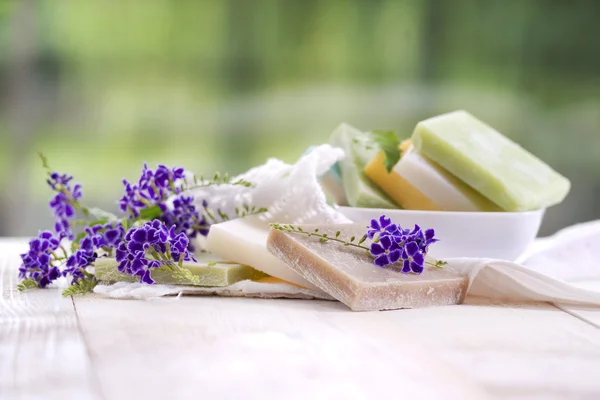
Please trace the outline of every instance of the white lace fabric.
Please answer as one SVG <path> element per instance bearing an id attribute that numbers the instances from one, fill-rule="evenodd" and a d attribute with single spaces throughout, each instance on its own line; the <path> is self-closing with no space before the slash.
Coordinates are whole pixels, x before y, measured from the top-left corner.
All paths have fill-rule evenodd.
<path id="1" fill-rule="evenodd" d="M 517 263 L 486 259 L 468 259 L 464 258 L 447 260 L 451 267 L 469 275 L 470 279 L 468 295 L 508 301 L 545 301 L 568 304 L 600 306 L 600 220 L 568 228 L 549 238 L 538 239 L 527 253 Z M 264 207 L 269 210 L 258 218 L 266 223 L 273 222 L 298 224 L 313 223 L 329 224 L 350 222 L 347 218 L 328 205 L 317 177 L 321 175 L 344 156 L 343 150 L 322 144 L 303 157 L 293 166 L 276 159 L 269 159 L 265 164 L 252 169 L 237 177 L 253 183 L 252 187 L 225 185 L 197 189 L 192 192 L 199 207 L 205 198 L 212 209 L 219 209 L 230 216 L 235 215 L 235 208 L 250 204 L 258 208 Z M 147 285 L 121 282 L 110 285 L 98 285 L 95 290 L 97 294 L 113 298 L 153 299 L 168 296 L 185 294 L 260 297 L 281 297 L 311 299 L 328 298 L 322 294 L 283 283 L 264 283 L 249 281 L 242 281 L 225 288 L 196 288 L 168 285 Z M 576 284 L 583 280 L 598 280 L 598 291 L 586 290 Z"/>

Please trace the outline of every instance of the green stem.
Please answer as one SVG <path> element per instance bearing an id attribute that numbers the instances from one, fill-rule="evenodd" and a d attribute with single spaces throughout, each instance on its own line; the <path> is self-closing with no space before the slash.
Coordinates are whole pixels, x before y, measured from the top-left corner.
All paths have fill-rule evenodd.
<path id="1" fill-rule="evenodd" d="M 68 258 L 68 254 L 66 249 L 61 245 L 60 248 L 62 251 L 64 255 L 65 260 L 66 259 Z"/>
<path id="2" fill-rule="evenodd" d="M 425 264 L 429 265 L 433 267 L 439 268 L 443 268 L 447 263 L 447 262 L 438 260 L 434 263 L 426 261 L 425 260 Z"/>
<path id="3" fill-rule="evenodd" d="M 369 247 L 364 246 L 360 244 L 354 243 L 333 237 L 330 237 L 325 234 L 320 234 L 316 232 L 307 232 L 300 230 L 295 230 L 291 228 L 288 228 L 284 226 L 276 224 L 270 224 L 273 228 L 278 230 L 290 233 L 302 234 L 306 235 L 310 237 L 314 236 L 324 240 L 325 241 L 334 241 L 342 244 L 346 246 L 350 246 L 362 249 L 363 250 L 370 251 Z"/>

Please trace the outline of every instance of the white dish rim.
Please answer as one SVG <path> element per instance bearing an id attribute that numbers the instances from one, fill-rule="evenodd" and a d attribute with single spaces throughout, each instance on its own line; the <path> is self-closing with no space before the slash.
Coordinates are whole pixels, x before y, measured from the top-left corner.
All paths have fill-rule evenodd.
<path id="1" fill-rule="evenodd" d="M 349 209 L 375 211 L 380 214 L 391 213 L 407 213 L 419 215 L 419 214 L 426 215 L 435 215 L 433 214 L 452 216 L 489 216 L 493 218 L 527 216 L 533 216 L 545 212 L 546 208 L 535 210 L 519 212 L 497 211 L 444 211 L 422 210 L 391 209 L 341 206 L 335 204 L 332 206 L 336 209 Z"/>

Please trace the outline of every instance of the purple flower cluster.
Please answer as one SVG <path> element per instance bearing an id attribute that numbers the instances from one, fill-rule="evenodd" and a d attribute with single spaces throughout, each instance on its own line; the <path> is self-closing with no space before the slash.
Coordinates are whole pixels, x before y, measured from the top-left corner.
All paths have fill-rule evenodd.
<path id="1" fill-rule="evenodd" d="M 124 212 L 130 213 L 134 217 L 138 217 L 143 208 L 154 205 L 159 205 L 167 200 L 171 195 L 180 193 L 181 189 L 176 184 L 177 181 L 185 178 L 185 169 L 177 167 L 171 169 L 163 165 L 159 165 L 155 171 L 149 168 L 145 163 L 141 175 L 137 184 L 131 184 L 126 180 L 122 180 L 125 187 L 125 195 L 119 200 L 120 209 Z"/>
<path id="2" fill-rule="evenodd" d="M 375 257 L 374 263 L 379 267 L 383 267 L 394 264 L 402 260 L 402 267 L 401 271 L 404 273 L 415 273 L 420 274 L 424 271 L 425 256 L 430 245 L 438 241 L 434 236 L 435 234 L 434 229 L 428 229 L 424 231 L 416 224 L 413 230 L 407 229 L 402 229 L 399 225 L 395 224 L 383 214 L 379 219 L 373 219 L 368 227 L 367 236 L 374 241 L 370 246 L 370 254 Z"/>
<path id="3" fill-rule="evenodd" d="M 49 205 L 53 212 L 55 217 L 55 230 L 60 237 L 67 237 L 72 240 L 74 236 L 71 230 L 69 220 L 75 217 L 76 213 L 76 205 L 83 194 L 81 184 L 70 185 L 73 177 L 65 174 L 60 174 L 55 172 L 50 174 L 50 177 L 47 181 L 48 185 L 57 193 L 50 201 Z"/>
<path id="4" fill-rule="evenodd" d="M 118 243 L 122 241 L 125 235 L 125 231 L 123 227 L 120 223 L 112 224 L 114 223 L 108 223 L 104 224 L 99 224 L 92 226 L 86 227 L 85 232 L 92 241 L 94 248 L 101 248 L 106 251 L 117 248 Z"/>
<path id="5" fill-rule="evenodd" d="M 106 224 L 99 224 L 85 228 L 86 235 L 80 242 L 80 247 L 67 260 L 66 265 L 65 274 L 70 274 L 73 278 L 73 282 L 85 276 L 83 271 L 95 261 L 98 257 L 97 249 L 101 249 L 108 252 L 116 248 L 119 243 L 123 240 L 125 233 L 123 226 L 120 224 L 114 224 L 108 223 Z"/>
<path id="6" fill-rule="evenodd" d="M 24 279 L 28 278 L 36 281 L 39 287 L 43 288 L 61 276 L 61 272 L 57 266 L 52 265 L 53 254 L 60 246 L 60 239 L 55 237 L 53 233 L 45 230 L 29 242 L 29 249 L 27 253 L 21 254 L 22 263 L 19 269 L 19 274 L 20 278 Z"/>
<path id="7" fill-rule="evenodd" d="M 209 231 L 209 227 L 205 220 L 200 214 L 196 208 L 193 197 L 182 195 L 174 199 L 171 210 L 164 206 L 163 213 L 159 219 L 167 226 L 175 226 L 175 233 L 184 233 L 190 239 L 197 237 L 198 234 L 207 236 Z M 205 200 L 202 206 L 207 207 L 208 205 Z M 190 243 L 190 250 L 193 251 L 193 248 Z"/>
<path id="8" fill-rule="evenodd" d="M 66 269 L 64 270 L 64 274 L 70 274 L 73 279 L 73 282 L 85 277 L 85 268 L 92 264 L 98 257 L 92 238 L 88 236 L 81 240 L 79 249 L 74 252 L 67 260 L 66 265 Z"/>
<path id="9" fill-rule="evenodd" d="M 125 234 L 125 240 L 119 243 L 116 252 L 116 259 L 119 263 L 118 270 L 122 273 L 140 277 L 140 282 L 153 285 L 154 281 L 151 276 L 151 269 L 163 266 L 174 266 L 177 262 L 188 261 L 196 261 L 188 249 L 189 239 L 184 233 L 176 233 L 173 225 L 169 230 L 160 220 L 154 220 L 139 227 L 132 228 Z M 147 259 L 148 255 L 154 259 Z"/>

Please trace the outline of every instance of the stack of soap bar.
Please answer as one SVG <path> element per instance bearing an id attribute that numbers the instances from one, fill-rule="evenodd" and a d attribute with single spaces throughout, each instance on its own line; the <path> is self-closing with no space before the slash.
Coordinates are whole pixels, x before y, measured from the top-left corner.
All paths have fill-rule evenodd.
<path id="1" fill-rule="evenodd" d="M 403 177 L 394 170 L 388 172 L 385 166 L 385 156 L 383 152 L 379 152 L 375 156 L 364 168 L 364 173 L 393 199 L 397 205 L 403 208 L 411 210 L 433 210 L 438 211 L 442 209 L 439 206 L 426 196 L 413 185 L 412 185 Z"/>
<path id="2" fill-rule="evenodd" d="M 331 135 L 330 143 L 334 146 L 342 148 L 345 153 L 345 158 L 339 162 L 343 185 L 348 204 L 353 207 L 378 208 L 391 209 L 398 208 L 388 196 L 364 175 L 363 169 L 366 163 L 375 155 L 376 151 L 367 149 L 359 143 L 355 143 L 355 139 L 360 136 L 362 132 L 347 124 L 341 124 Z"/>
<path id="3" fill-rule="evenodd" d="M 319 289 L 269 252 L 266 247 L 269 230 L 268 224 L 260 220 L 254 215 L 243 218 L 212 225 L 207 239 L 207 249 L 212 253 L 226 259 L 250 266 L 267 274 L 309 289 L 317 290 Z"/>
<path id="4" fill-rule="evenodd" d="M 464 299 L 468 283 L 468 278 L 447 267 L 442 269 L 428 266 L 421 275 L 401 273 L 397 267 L 380 268 L 373 264 L 373 259 L 365 250 L 356 248 L 332 241 L 322 243 L 318 238 L 296 233 L 288 233 L 272 229 L 268 241 L 268 249 L 293 269 L 315 285 L 333 297 L 342 302 L 355 311 L 381 310 L 405 308 L 415 308 L 455 304 L 460 304 Z M 344 224 L 325 226 L 302 226 L 304 231 L 311 232 L 318 227 L 320 233 L 335 237 L 337 231 L 341 231 L 340 237 L 362 236 L 365 232 L 365 224 Z"/>
<path id="5" fill-rule="evenodd" d="M 420 154 L 410 145 L 403 152 L 401 158 L 389 173 L 386 169 L 383 162 L 383 154 L 379 153 L 365 168 L 365 174 L 394 199 L 401 207 L 412 210 L 459 211 L 500 211 L 500 208 L 467 185 L 432 161 Z"/>
<path id="6" fill-rule="evenodd" d="M 434 161 L 506 211 L 514 212 L 540 209 L 562 202 L 570 188 L 570 182 L 539 159 L 486 124 L 464 111 L 456 111 L 422 121 L 416 127 L 412 137 L 413 145 L 418 151 Z"/>
<path id="7" fill-rule="evenodd" d="M 266 277 L 267 275 L 246 265 L 228 263 L 223 262 L 213 265 L 200 259 L 198 263 L 190 262 L 184 262 L 182 267 L 186 269 L 199 278 L 199 282 L 195 283 L 184 279 L 173 277 L 173 273 L 165 268 L 152 269 L 151 276 L 157 283 L 164 284 L 170 284 L 191 285 L 211 287 L 223 287 L 228 286 L 243 280 L 254 280 Z M 119 273 L 117 269 L 118 263 L 114 258 L 98 258 L 94 264 L 96 277 L 102 281 L 117 282 L 115 281 L 134 282 L 139 282 L 139 277 Z"/>

